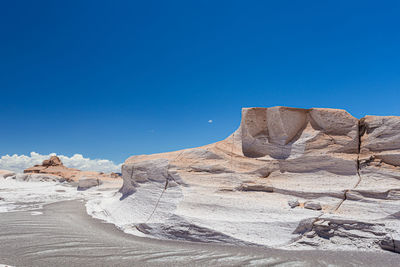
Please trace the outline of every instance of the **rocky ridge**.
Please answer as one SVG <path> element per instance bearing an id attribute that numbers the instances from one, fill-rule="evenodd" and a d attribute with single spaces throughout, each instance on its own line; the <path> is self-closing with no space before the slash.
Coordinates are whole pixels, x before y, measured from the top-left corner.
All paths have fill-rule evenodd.
<path id="1" fill-rule="evenodd" d="M 104 203 L 103 208 L 111 214 L 117 206 L 133 213 L 129 219 L 121 217 L 122 229 L 158 238 L 260 245 L 291 249 L 319 248 L 324 249 L 383 249 L 399 252 L 400 216 L 400 117 L 388 116 L 367 116 L 359 120 L 343 110 L 321 108 L 303 109 L 284 107 L 266 108 L 243 108 L 240 127 L 225 140 L 202 147 L 160 154 L 134 156 L 127 159 L 122 167 L 123 186 L 120 190 L 122 196 L 111 203 Z M 118 218 L 119 214 L 113 214 L 114 218 Z"/>
<path id="2" fill-rule="evenodd" d="M 77 169 L 71 168 L 64 166 L 60 159 L 56 156 L 51 156 L 49 160 L 45 160 L 40 164 L 36 165 L 30 168 L 24 170 L 24 175 L 19 176 L 24 177 L 23 180 L 28 180 L 37 177 L 49 177 L 55 180 L 63 180 L 71 182 L 82 180 L 99 180 L 97 183 L 101 180 L 108 179 L 112 179 L 119 178 L 119 175 L 112 173 L 108 174 L 92 171 L 82 171 Z"/>

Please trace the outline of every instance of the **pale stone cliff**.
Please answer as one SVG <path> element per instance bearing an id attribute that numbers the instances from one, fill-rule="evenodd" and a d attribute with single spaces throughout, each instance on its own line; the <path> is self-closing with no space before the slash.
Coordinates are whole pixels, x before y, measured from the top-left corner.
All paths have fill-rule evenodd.
<path id="1" fill-rule="evenodd" d="M 112 205 L 132 212 L 130 219 L 124 217 L 123 228 L 149 236 L 166 239 L 177 239 L 208 242 L 225 242 L 239 244 L 252 244 L 291 249 L 319 248 L 324 249 L 383 249 L 400 252 L 400 117 L 389 117 L 367 116 L 359 120 L 343 110 L 319 108 L 305 109 L 282 107 L 267 108 L 243 108 L 241 126 L 225 140 L 202 147 L 160 154 L 134 156 L 127 159 L 122 167 L 123 185 L 121 189 L 121 198 Z M 115 214 L 116 221 L 121 216 L 121 214 Z"/>

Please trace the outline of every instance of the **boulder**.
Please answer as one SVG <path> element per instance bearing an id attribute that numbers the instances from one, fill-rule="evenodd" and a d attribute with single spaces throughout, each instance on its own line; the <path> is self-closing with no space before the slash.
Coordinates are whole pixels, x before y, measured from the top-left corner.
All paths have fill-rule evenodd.
<path id="1" fill-rule="evenodd" d="M 293 199 L 288 201 L 288 205 L 292 208 L 298 207 L 300 204 L 298 200 L 297 199 Z"/>
<path id="2" fill-rule="evenodd" d="M 314 210 L 321 210 L 322 208 L 320 203 L 319 202 L 311 201 L 306 201 L 304 204 L 304 208 Z"/>
<path id="3" fill-rule="evenodd" d="M 17 175 L 14 173 L 14 172 L 6 170 L 0 170 L 0 178 L 4 178 L 4 179 L 9 177 Z"/>

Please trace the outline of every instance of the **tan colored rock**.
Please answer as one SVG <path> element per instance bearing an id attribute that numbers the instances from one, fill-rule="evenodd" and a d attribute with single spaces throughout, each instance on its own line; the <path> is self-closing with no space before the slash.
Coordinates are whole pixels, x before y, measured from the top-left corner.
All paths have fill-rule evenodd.
<path id="1" fill-rule="evenodd" d="M 61 166 L 63 165 L 60 159 L 56 156 L 51 156 L 49 160 L 45 160 L 43 161 L 42 166 L 47 166 L 45 167 L 54 166 Z"/>
<path id="2" fill-rule="evenodd" d="M 79 179 L 83 177 L 97 179 L 103 179 L 101 180 L 110 179 L 114 179 L 120 177 L 115 174 L 114 175 L 110 174 L 105 174 L 100 172 L 90 171 L 81 171 L 77 169 L 71 168 L 64 166 L 60 159 L 56 156 L 51 156 L 51 158 L 43 161 L 42 165 L 36 165 L 32 167 L 25 170 L 24 171 L 25 174 L 45 174 L 57 177 L 64 180 L 69 181 L 79 181 Z"/>

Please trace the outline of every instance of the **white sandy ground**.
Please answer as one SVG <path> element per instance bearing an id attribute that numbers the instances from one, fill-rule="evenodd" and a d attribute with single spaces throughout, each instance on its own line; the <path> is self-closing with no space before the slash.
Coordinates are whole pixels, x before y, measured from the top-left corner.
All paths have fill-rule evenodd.
<path id="1" fill-rule="evenodd" d="M 38 210 L 42 209 L 43 205 L 62 201 L 80 199 L 88 200 L 92 199 L 101 198 L 111 191 L 115 193 L 121 185 L 122 182 L 119 178 L 114 181 L 107 181 L 98 187 L 95 187 L 85 191 L 78 191 L 76 185 L 65 182 L 45 181 L 20 181 L 15 179 L 9 178 L 4 179 L 0 176 L 0 213 L 4 212 L 23 211 L 31 210 L 33 215 L 39 215 L 42 213 Z"/>

